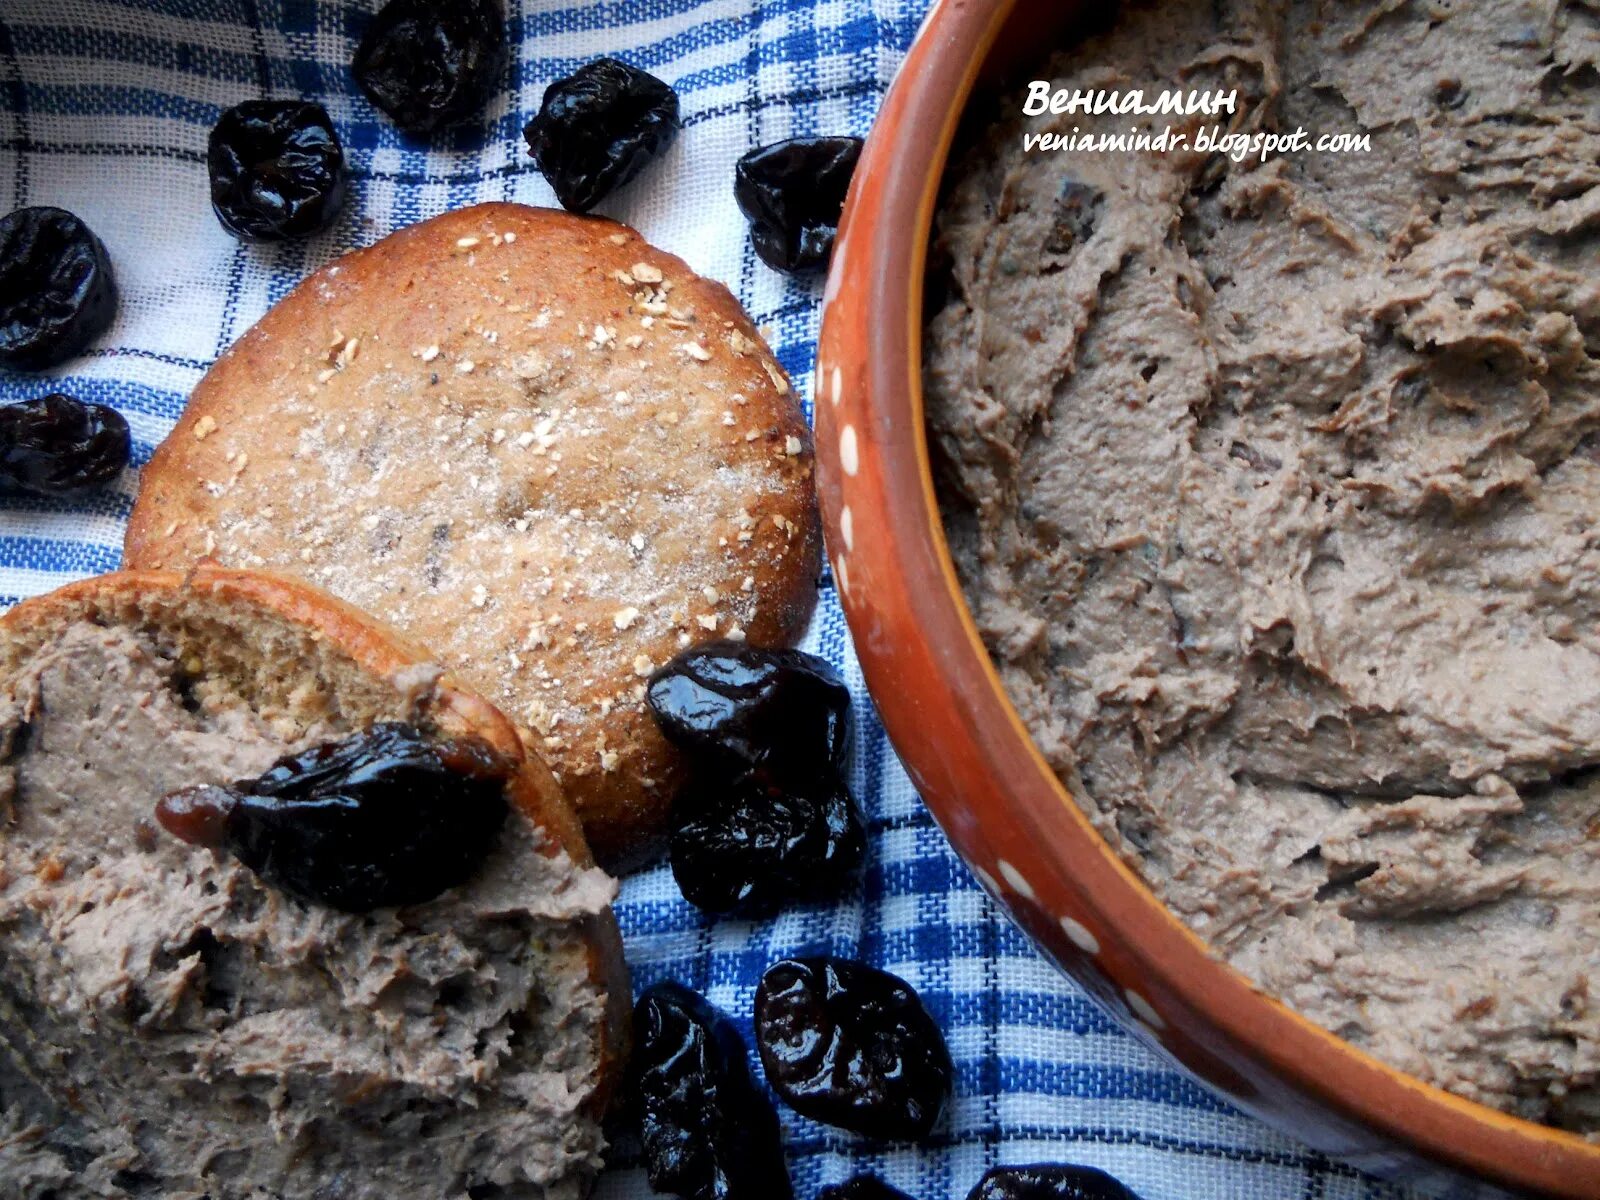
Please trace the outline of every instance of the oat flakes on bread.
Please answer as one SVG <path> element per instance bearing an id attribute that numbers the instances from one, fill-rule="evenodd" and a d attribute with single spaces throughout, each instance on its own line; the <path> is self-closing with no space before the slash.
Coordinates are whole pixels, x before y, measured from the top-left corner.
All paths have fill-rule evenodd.
<path id="1" fill-rule="evenodd" d="M 645 677 L 683 648 L 732 636 L 771 646 L 795 641 L 809 619 L 820 561 L 811 436 L 788 380 L 733 296 L 624 226 L 602 219 L 499 202 L 456 211 L 403 230 L 314 274 L 264 317 L 201 380 L 181 421 L 147 467 L 125 543 L 129 566 L 185 566 L 201 560 L 293 571 L 404 629 L 518 722 L 560 778 L 603 862 L 634 860 L 660 830 L 681 768 L 641 703 Z"/>
<path id="2" fill-rule="evenodd" d="M 602 1162 L 601 1122 L 625 1055 L 629 990 L 610 904 L 615 884 L 592 865 L 576 822 L 553 779 L 501 714 L 374 620 L 296 579 L 204 568 L 191 574 L 122 571 L 21 603 L 0 619 L 0 1012 L 0 1195 L 19 1196 L 209 1195 L 213 1199 L 455 1200 L 466 1193 L 566 1200 L 582 1197 Z M 422 904 L 355 915 L 285 897 L 231 857 L 181 843 L 149 820 L 158 797 L 177 788 L 256 775 L 279 756 L 387 720 L 408 720 L 430 737 L 478 737 L 518 764 L 507 786 L 512 809 L 491 853 L 470 880 Z"/>

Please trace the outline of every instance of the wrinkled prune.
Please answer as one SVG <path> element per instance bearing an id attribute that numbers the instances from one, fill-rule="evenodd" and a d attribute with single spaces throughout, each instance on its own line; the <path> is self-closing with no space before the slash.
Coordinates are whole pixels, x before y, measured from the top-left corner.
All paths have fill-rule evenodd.
<path id="1" fill-rule="evenodd" d="M 497 87 L 509 52 L 505 14 L 500 0 L 392 0 L 377 13 L 359 43 L 351 66 L 355 80 L 368 99 L 406 133 L 423 136 L 467 119 L 480 112 Z"/>
<path id="2" fill-rule="evenodd" d="M 325 228 L 337 214 L 344 200 L 347 173 L 343 150 L 328 113 L 321 105 L 302 101 L 255 100 L 243 102 L 225 111 L 209 135 L 208 151 L 211 197 L 216 217 L 232 235 L 248 242 L 271 241 L 307 235 Z"/>
<path id="3" fill-rule="evenodd" d="M 750 223 L 751 241 L 758 255 L 773 268 L 789 272 L 826 267 L 848 189 L 863 146 L 862 139 L 851 137 L 821 137 L 794 139 L 751 150 L 736 163 L 734 198 Z"/>
<path id="4" fill-rule="evenodd" d="M 951 1088 L 953 1068 L 943 1036 L 913 989 L 900 978 L 862 963 L 840 958 L 820 957 L 782 960 L 766 970 L 756 994 L 755 1039 L 770 1084 L 785 1101 L 805 1116 L 873 1137 L 891 1140 L 915 1140 L 928 1136 L 937 1122 Z"/>
<path id="5" fill-rule="evenodd" d="M 725 642 L 701 646 L 681 654 L 651 676 L 646 699 L 658 725 L 670 741 L 703 761 L 723 763 L 730 771 L 779 761 L 812 769 L 829 760 L 837 766 L 844 761 L 849 731 L 849 693 L 837 671 L 825 660 L 796 650 L 756 648 L 742 643 Z"/>
<path id="6" fill-rule="evenodd" d="M 468 880 L 481 866 L 506 818 L 505 782 L 513 766 L 485 744 L 471 740 L 429 740 L 414 726 L 392 722 L 376 724 L 366 731 L 279 759 L 261 776 L 225 787 L 201 786 L 172 793 L 157 803 L 156 818 L 167 831 L 184 841 L 226 850 L 266 881 L 299 898 L 350 912 L 422 903 Z"/>
<path id="7" fill-rule="evenodd" d="M 842 1184 L 828 1186 L 818 1193 L 817 1200 L 911 1200 L 906 1194 L 890 1186 L 874 1175 L 864 1174 L 854 1177 Z"/>
<path id="8" fill-rule="evenodd" d="M 632 179 L 670 143 L 680 128 L 678 96 L 668 84 L 645 71 L 613 58 L 600 58 L 584 65 L 572 75 L 552 82 L 545 92 L 539 112 L 523 130 L 532 157 L 565 209 L 584 213 L 618 187 Z"/>
<path id="9" fill-rule="evenodd" d="M 783 1156 L 779 1126 L 772 1105 L 751 1079 L 744 1042 L 728 1018 L 697 993 L 668 980 L 645 990 L 635 1007 L 632 1063 L 644 1154 L 651 1187 L 690 1200 L 791 1200 L 793 1193 Z"/>
<path id="10" fill-rule="evenodd" d="M 115 409 L 97 404 L 87 404 L 67 395 L 59 393 L 0 407 L 0 482 L 44 494 L 65 494 L 105 483 L 117 477 L 128 464 L 131 442 L 128 423 Z"/>
<path id="11" fill-rule="evenodd" d="M 109 258 L 103 244 L 77 216 L 58 208 L 42 206 L 17 209 L 0 220 L 0 365 L 32 370 L 54 366 L 80 351 L 108 328 L 116 312 L 116 290 Z"/>
<path id="12" fill-rule="evenodd" d="M 674 800 L 669 819 L 670 868 L 686 900 L 705 911 L 719 913 L 739 908 L 758 909 L 786 900 L 828 897 L 847 883 L 863 859 L 865 836 L 858 809 L 843 780 L 831 769 L 785 777 L 757 769 L 729 776 L 696 774 Z"/>
<path id="13" fill-rule="evenodd" d="M 1139 1200 L 1136 1195 L 1111 1176 L 1094 1168 L 1068 1165 L 1037 1165 L 1033 1166 L 995 1168 L 988 1171 L 969 1195 L 968 1200 Z"/>

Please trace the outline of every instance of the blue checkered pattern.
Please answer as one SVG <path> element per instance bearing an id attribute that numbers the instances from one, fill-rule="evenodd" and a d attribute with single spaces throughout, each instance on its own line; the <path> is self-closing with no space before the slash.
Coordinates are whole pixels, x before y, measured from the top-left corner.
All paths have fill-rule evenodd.
<path id="1" fill-rule="evenodd" d="M 923 15 L 927 0 L 512 0 L 515 77 L 482 121 L 425 146 L 404 142 L 356 91 L 346 67 L 371 7 L 325 0 L 0 0 L 0 205 L 59 204 L 81 214 L 109 245 L 124 297 L 117 325 L 90 353 L 43 379 L 0 372 L 0 401 L 61 389 L 120 408 L 134 429 L 136 467 L 148 458 L 212 359 L 311 269 L 344 251 L 444 209 L 490 198 L 553 204 L 519 137 L 547 82 L 601 53 L 617 54 L 669 80 L 681 94 L 686 131 L 661 163 L 601 207 L 736 291 L 807 393 L 815 345 L 820 288 L 769 272 L 750 253 L 730 191 L 733 161 L 749 146 L 803 133 L 864 133 Z M 1046 1160 L 1087 1162 L 1110 1169 L 1148 1200 L 1398 1197 L 1402 1195 L 1262 1128 L 1155 1058 L 1041 959 L 978 888 L 923 809 L 870 712 L 832 586 L 826 583 L 809 645 L 844 668 L 862 709 L 852 781 L 870 819 L 872 860 L 858 889 L 838 905 L 799 908 L 769 921 L 708 920 L 684 903 L 664 867 L 627 880 L 619 908 L 637 986 L 671 976 L 707 993 L 746 1029 L 758 975 L 777 956 L 811 950 L 862 957 L 912 981 L 946 1030 L 958 1070 L 955 1099 L 944 1129 L 923 1148 L 884 1148 L 783 1112 L 790 1158 L 800 1200 L 861 1169 L 876 1170 L 920 1200 L 960 1200 L 989 1165 Z M 247 248 L 224 236 L 209 210 L 203 161 L 207 131 L 224 107 L 257 96 L 317 98 L 331 111 L 354 171 L 349 203 L 333 231 L 303 244 Z M 112 490 L 78 501 L 0 500 L 0 603 L 114 567 L 138 475 L 131 470 Z M 624 1138 L 598 1194 L 605 1200 L 649 1195 L 633 1149 Z"/>

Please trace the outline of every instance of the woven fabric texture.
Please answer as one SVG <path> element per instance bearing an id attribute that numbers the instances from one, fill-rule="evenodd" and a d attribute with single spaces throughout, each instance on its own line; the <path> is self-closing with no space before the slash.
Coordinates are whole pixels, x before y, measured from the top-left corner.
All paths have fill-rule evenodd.
<path id="1" fill-rule="evenodd" d="M 600 207 L 736 291 L 809 401 L 821 283 L 784 278 L 755 259 L 730 191 L 735 158 L 752 146 L 803 133 L 865 133 L 924 15 L 928 0 L 514 0 L 508 5 L 514 52 L 507 85 L 480 120 L 424 143 L 405 140 L 356 90 L 347 64 L 375 4 L 304 0 L 0 0 L 0 204 L 56 204 L 80 214 L 108 245 L 123 298 L 116 326 L 85 355 L 42 377 L 0 372 L 0 402 L 61 390 L 120 408 L 134 429 L 135 465 L 110 489 L 76 501 L 0 498 L 0 605 L 119 565 L 121 534 L 143 464 L 174 422 L 190 390 L 217 355 L 309 271 L 344 251 L 449 208 L 492 198 L 554 204 L 519 135 L 548 82 L 600 54 L 618 55 L 670 81 L 681 96 L 685 130 L 662 160 Z M 871 713 L 840 610 L 827 579 L 808 646 L 843 667 L 861 711 L 852 780 L 871 823 L 871 864 L 857 890 L 837 905 L 802 907 L 762 922 L 707 919 L 683 902 L 665 867 L 628 879 L 619 906 L 636 987 L 670 975 L 706 993 L 748 1031 L 754 988 L 765 965 L 793 951 L 856 955 L 898 973 L 918 988 L 946 1032 L 958 1070 L 954 1101 L 942 1130 L 923 1148 L 883 1148 L 780 1110 L 798 1197 L 862 1170 L 875 1170 L 919 1200 L 961 1200 L 989 1165 L 1054 1160 L 1101 1165 L 1149 1200 L 1399 1197 L 1403 1195 L 1268 1130 L 1156 1059 L 1039 956 L 976 885 L 926 813 Z M 224 107 L 253 97 L 316 98 L 333 116 L 353 170 L 349 199 L 334 229 L 306 242 L 247 247 L 226 236 L 210 210 L 205 169 L 206 134 Z M 604 1200 L 651 1195 L 626 1138 L 597 1194 Z"/>

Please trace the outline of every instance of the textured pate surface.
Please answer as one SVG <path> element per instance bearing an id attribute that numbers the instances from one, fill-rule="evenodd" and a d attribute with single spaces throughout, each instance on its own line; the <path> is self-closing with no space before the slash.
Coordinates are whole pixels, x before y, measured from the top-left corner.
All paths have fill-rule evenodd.
<path id="1" fill-rule="evenodd" d="M 273 728 L 251 712 L 185 694 L 179 664 L 151 636 L 79 622 L 37 653 L 0 696 L 0 1046 L 0 1195 L 34 1198 L 149 1196 L 252 1200 L 446 1200 L 466 1195 L 573 1200 L 598 1170 L 604 1139 L 585 1105 L 596 1086 L 604 997 L 590 981 L 584 923 L 609 905 L 615 885 L 602 873 L 540 851 L 540 832 L 516 814 L 477 878 L 425 905 L 353 916 L 286 899 L 231 859 L 176 842 L 150 820 L 155 799 L 177 787 L 254 775 L 289 750 L 349 731 L 335 727 Z M 416 689 L 399 687 L 394 718 L 410 718 Z"/>
<path id="2" fill-rule="evenodd" d="M 1194 3 L 1126 7 L 1116 27 L 1061 54 L 1046 69 L 1059 87 L 1241 89 L 1234 127 L 1371 133 L 1372 152 L 1233 162 L 1196 153 L 1023 153 L 1022 130 L 1090 131 L 1214 123 L 1209 117 L 1016 117 L 1024 89 L 954 167 L 935 235 L 949 285 L 931 320 L 925 358 L 929 423 L 951 549 L 977 623 L 1036 742 L 1093 820 L 1181 917 L 1259 984 L 1335 1032 L 1417 1077 L 1524 1116 L 1593 1133 L 1600 1125 L 1600 535 L 1600 23 L 1593 5 L 1546 0 L 1481 3 Z"/>

